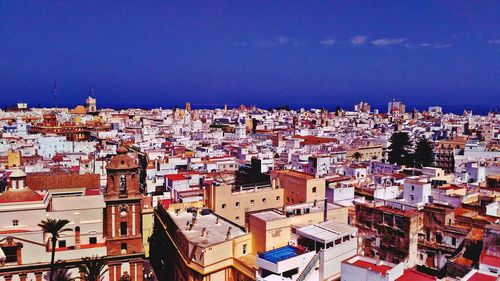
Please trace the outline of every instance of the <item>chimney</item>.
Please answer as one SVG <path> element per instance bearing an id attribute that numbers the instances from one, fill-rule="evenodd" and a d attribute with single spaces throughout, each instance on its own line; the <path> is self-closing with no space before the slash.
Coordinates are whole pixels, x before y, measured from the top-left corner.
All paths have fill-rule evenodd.
<path id="1" fill-rule="evenodd" d="M 81 238 L 80 227 L 78 226 L 76 227 L 75 228 L 75 238 L 74 236 L 75 242 L 75 249 L 80 249 L 81 243 Z"/>
<path id="2" fill-rule="evenodd" d="M 231 234 L 232 227 L 229 227 L 227 232 L 226 235 L 226 240 L 228 240 L 232 239 L 232 232 Z"/>
<path id="3" fill-rule="evenodd" d="M 326 222 L 328 219 L 328 202 L 326 198 L 324 200 L 324 221 Z"/>

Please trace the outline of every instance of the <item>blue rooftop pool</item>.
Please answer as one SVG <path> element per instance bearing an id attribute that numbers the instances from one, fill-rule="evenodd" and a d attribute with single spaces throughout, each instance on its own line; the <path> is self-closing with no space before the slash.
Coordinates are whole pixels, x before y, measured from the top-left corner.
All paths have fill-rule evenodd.
<path id="1" fill-rule="evenodd" d="M 304 252 L 300 249 L 296 248 L 292 246 L 286 246 L 279 248 L 262 253 L 258 255 L 259 257 L 260 258 L 268 261 L 274 263 L 294 257 L 303 253 Z"/>

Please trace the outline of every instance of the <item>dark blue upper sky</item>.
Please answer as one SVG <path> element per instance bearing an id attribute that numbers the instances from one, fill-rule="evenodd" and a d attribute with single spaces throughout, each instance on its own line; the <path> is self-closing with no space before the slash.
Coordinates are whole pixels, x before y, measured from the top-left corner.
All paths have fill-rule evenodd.
<path id="1" fill-rule="evenodd" d="M 500 1 L 266 1 L 16 1 L 0 2 L 0 105 L 23 100 L 33 104 L 53 105 L 52 87 L 57 80 L 60 105 L 81 103 L 93 87 L 99 103 L 109 105 L 146 105 L 169 106 L 190 101 L 194 104 L 350 104 L 361 99 L 379 104 L 398 97 L 409 104 L 480 105 L 500 105 Z"/>

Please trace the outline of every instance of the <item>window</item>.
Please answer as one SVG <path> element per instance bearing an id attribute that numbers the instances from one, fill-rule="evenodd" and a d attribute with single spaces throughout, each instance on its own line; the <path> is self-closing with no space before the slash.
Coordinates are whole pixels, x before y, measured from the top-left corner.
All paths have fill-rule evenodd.
<path id="1" fill-rule="evenodd" d="M 120 222 L 120 234 L 123 235 L 127 235 L 127 222 Z"/>
<path id="2" fill-rule="evenodd" d="M 414 201 L 414 195 L 410 195 L 410 201 Z"/>
<path id="3" fill-rule="evenodd" d="M 4 253 L 5 257 L 5 262 L 8 263 L 17 263 L 17 247 L 3 247 L 1 248 Z"/>
<path id="4" fill-rule="evenodd" d="M 411 189 L 412 192 L 413 190 L 414 192 L 415 188 L 412 184 Z"/>
<path id="5" fill-rule="evenodd" d="M 58 241 L 59 245 L 59 248 L 63 248 L 66 247 L 66 240 L 60 240 Z"/>
<path id="6" fill-rule="evenodd" d="M 344 240 L 341 242 L 346 242 L 350 240 L 350 236 L 345 236 L 341 239 Z"/>
<path id="7" fill-rule="evenodd" d="M 255 201 L 254 200 L 250 200 L 250 205 L 252 205 L 252 207 L 255 203 Z"/>
<path id="8" fill-rule="evenodd" d="M 262 203 L 266 204 L 264 203 L 266 203 L 266 198 L 262 198 Z"/>
<path id="9" fill-rule="evenodd" d="M 12 220 L 12 225 L 14 226 L 18 226 L 19 222 L 19 220 Z"/>
<path id="10" fill-rule="evenodd" d="M 243 244 L 242 253 L 244 255 L 246 255 L 247 251 L 247 244 Z"/>
<path id="11" fill-rule="evenodd" d="M 240 202 L 236 202 L 235 205 L 236 208 L 239 208 L 240 206 Z"/>
<path id="12" fill-rule="evenodd" d="M 317 189 L 316 187 L 313 187 L 312 190 L 313 193 L 316 193 Z"/>
<path id="13" fill-rule="evenodd" d="M 276 196 L 276 201 L 280 201 L 280 196 Z"/>
<path id="14" fill-rule="evenodd" d="M 226 209 L 226 204 L 222 204 L 221 208 L 224 209 Z"/>
<path id="15" fill-rule="evenodd" d="M 235 217 L 235 222 L 238 223 L 239 223 L 239 221 L 240 217 L 238 216 Z"/>
<path id="16" fill-rule="evenodd" d="M 89 244 L 97 244 L 97 237 L 89 237 Z"/>
<path id="17" fill-rule="evenodd" d="M 122 254 L 128 253 L 127 252 L 127 243 L 121 243 L 121 250 Z"/>
<path id="18" fill-rule="evenodd" d="M 456 246 L 457 241 L 455 237 L 452 237 L 452 245 L 455 246 Z"/>
<path id="19" fill-rule="evenodd" d="M 442 234 L 440 233 L 436 233 L 436 242 L 440 244 L 442 243 Z"/>
<path id="20" fill-rule="evenodd" d="M 127 192 L 126 187 L 126 177 L 125 175 L 121 175 L 120 178 L 120 195 L 126 195 Z"/>

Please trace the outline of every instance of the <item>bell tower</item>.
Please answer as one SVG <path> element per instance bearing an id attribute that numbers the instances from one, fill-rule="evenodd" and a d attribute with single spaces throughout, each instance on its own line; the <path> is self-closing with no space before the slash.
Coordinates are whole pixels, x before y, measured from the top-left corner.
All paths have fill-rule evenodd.
<path id="1" fill-rule="evenodd" d="M 142 236 L 141 217 L 141 204 L 143 196 L 139 189 L 139 165 L 128 154 L 128 149 L 121 145 L 117 150 L 117 155 L 111 158 L 110 162 L 106 165 L 107 175 L 107 183 L 104 198 L 106 207 L 105 211 L 104 220 L 107 251 L 107 256 L 123 256 L 125 260 L 117 261 L 116 265 L 110 265 L 110 276 L 117 277 L 110 280 L 118 280 L 120 276 L 126 275 L 130 275 L 132 280 L 142 280 L 142 259 L 144 252 Z M 128 263 L 129 271 L 123 269 L 123 262 Z"/>

